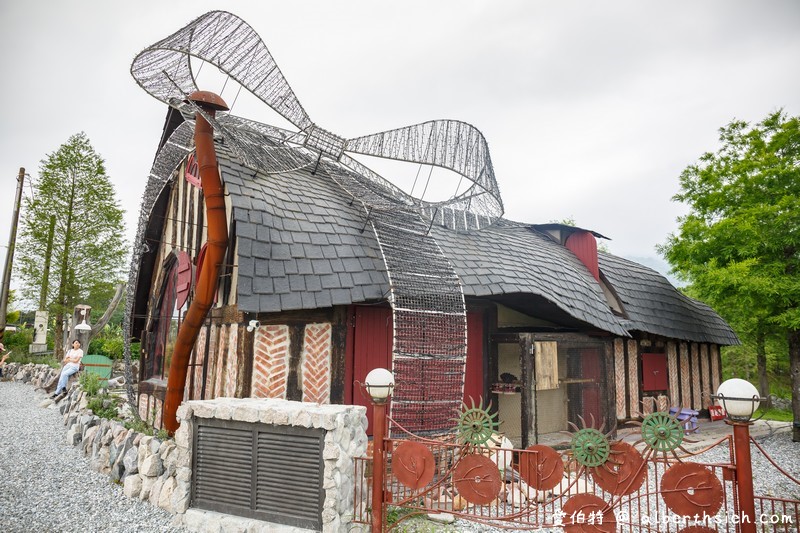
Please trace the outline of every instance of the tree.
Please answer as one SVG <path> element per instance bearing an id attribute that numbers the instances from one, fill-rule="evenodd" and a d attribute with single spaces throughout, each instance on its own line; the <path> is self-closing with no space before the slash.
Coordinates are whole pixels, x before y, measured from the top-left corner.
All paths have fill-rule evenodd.
<path id="1" fill-rule="evenodd" d="M 677 273 L 692 284 L 692 289 L 705 300 L 721 309 L 724 316 L 740 317 L 739 330 L 761 343 L 771 334 L 779 331 L 787 340 L 792 380 L 792 403 L 795 423 L 793 439 L 800 442 L 800 120 L 777 110 L 752 128 L 747 122 L 735 121 L 720 129 L 721 148 L 716 153 L 705 153 L 697 163 L 686 168 L 680 176 L 681 191 L 673 198 L 688 205 L 690 213 L 679 219 L 679 233 L 671 235 L 660 249 Z M 766 357 L 759 354 L 759 364 L 766 364 Z"/>
<path id="2" fill-rule="evenodd" d="M 41 296 L 56 319 L 56 354 L 59 358 L 63 353 L 63 333 L 64 317 L 71 315 L 74 305 L 83 302 L 97 303 L 108 300 L 114 292 L 114 285 L 121 277 L 125 254 L 123 211 L 116 200 L 114 188 L 106 173 L 103 159 L 96 152 L 83 132 L 70 137 L 66 143 L 40 163 L 39 178 L 34 185 L 33 197 L 26 199 L 21 224 L 19 272 L 21 276 L 22 293 L 28 301 L 39 302 Z M 53 227 L 52 249 L 48 261 L 47 253 L 52 216 L 56 218 Z M 47 288 L 42 286 L 47 278 Z"/>

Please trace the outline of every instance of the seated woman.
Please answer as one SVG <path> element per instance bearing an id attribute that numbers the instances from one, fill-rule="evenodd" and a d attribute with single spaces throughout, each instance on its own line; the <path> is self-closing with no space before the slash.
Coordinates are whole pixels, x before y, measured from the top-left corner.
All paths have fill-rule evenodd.
<path id="1" fill-rule="evenodd" d="M 63 361 L 64 363 L 55 393 L 51 396 L 54 398 L 66 393 L 66 387 L 69 377 L 76 373 L 80 370 L 80 363 L 84 354 L 79 340 L 75 339 L 72 344 L 73 346 L 65 355 Z"/>
<path id="2" fill-rule="evenodd" d="M 9 351 L 4 354 L 3 354 L 1 359 L 0 360 L 0 378 L 4 377 L 3 376 L 3 368 L 4 370 L 6 360 L 7 360 L 11 353 L 10 351 Z M 0 353 L 1 353 L 6 350 L 5 349 L 4 345 L 0 342 Z"/>

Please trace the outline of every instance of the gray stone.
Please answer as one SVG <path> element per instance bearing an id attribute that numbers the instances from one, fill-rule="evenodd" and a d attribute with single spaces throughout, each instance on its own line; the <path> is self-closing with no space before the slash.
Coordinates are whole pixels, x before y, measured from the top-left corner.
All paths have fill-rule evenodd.
<path id="1" fill-rule="evenodd" d="M 432 521 L 445 524 L 452 524 L 455 520 L 454 514 L 446 513 L 427 513 L 427 518 Z"/>
<path id="2" fill-rule="evenodd" d="M 162 462 L 159 456 L 155 455 L 150 455 L 144 459 L 139 467 L 139 473 L 145 476 L 153 477 L 161 475 L 164 471 Z"/>
<path id="3" fill-rule="evenodd" d="M 66 442 L 71 445 L 74 446 L 80 443 L 82 438 L 80 430 L 78 426 L 72 426 L 68 431 L 66 435 Z"/>
<path id="4" fill-rule="evenodd" d="M 171 502 L 172 512 L 177 513 L 185 513 L 189 506 L 191 486 L 189 482 L 177 481 L 176 486 L 173 492 Z"/>
<path id="5" fill-rule="evenodd" d="M 118 462 L 113 463 L 110 468 L 110 472 L 109 474 L 112 480 L 116 482 L 121 480 L 123 476 L 124 472 L 124 466 L 121 461 L 116 461 Z"/>
<path id="6" fill-rule="evenodd" d="M 130 475 L 125 478 L 123 485 L 123 492 L 126 496 L 130 498 L 134 498 L 139 497 L 141 492 L 143 483 L 141 477 L 137 475 Z"/>
<path id="7" fill-rule="evenodd" d="M 164 481 L 161 477 L 156 478 L 150 489 L 148 496 L 148 500 L 151 505 L 157 506 L 160 498 L 161 491 Z"/>
<path id="8" fill-rule="evenodd" d="M 126 472 L 133 474 L 138 472 L 138 449 L 133 447 L 129 448 L 123 456 L 123 463 Z"/>
<path id="9" fill-rule="evenodd" d="M 49 398 L 48 398 L 39 403 L 39 407 L 44 408 L 46 408 L 54 404 L 53 400 Z"/>
<path id="10" fill-rule="evenodd" d="M 174 477 L 168 477 L 163 483 L 157 505 L 162 508 L 172 512 L 172 497 L 176 489 L 177 483 Z"/>
<path id="11" fill-rule="evenodd" d="M 139 494 L 139 498 L 143 501 L 147 500 L 149 498 L 151 489 L 158 478 L 151 477 L 144 477 L 140 475 L 136 477 L 138 477 L 142 480 L 141 489 Z"/>
<path id="12" fill-rule="evenodd" d="M 110 472 L 109 455 L 109 450 L 105 447 L 101 447 L 92 461 L 91 466 L 96 471 L 106 474 Z"/>

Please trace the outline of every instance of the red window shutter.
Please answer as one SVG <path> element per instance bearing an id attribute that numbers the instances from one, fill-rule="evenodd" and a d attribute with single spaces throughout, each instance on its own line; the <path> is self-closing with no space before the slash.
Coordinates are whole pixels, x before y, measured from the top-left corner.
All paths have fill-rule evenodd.
<path id="1" fill-rule="evenodd" d="M 666 391 L 669 387 L 668 383 L 667 360 L 665 354 L 649 353 L 644 353 L 642 356 L 642 391 Z"/>

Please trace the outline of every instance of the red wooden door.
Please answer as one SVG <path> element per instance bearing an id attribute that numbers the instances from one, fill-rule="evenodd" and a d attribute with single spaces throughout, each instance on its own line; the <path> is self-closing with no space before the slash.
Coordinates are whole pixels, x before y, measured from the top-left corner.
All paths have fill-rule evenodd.
<path id="1" fill-rule="evenodd" d="M 580 355 L 581 359 L 581 373 L 583 378 L 591 379 L 594 381 L 584 383 L 581 388 L 581 397 L 582 411 L 581 415 L 587 424 L 591 424 L 593 419 L 595 428 L 600 426 L 603 421 L 601 390 L 603 368 L 600 350 L 596 348 L 583 348 Z"/>
<path id="2" fill-rule="evenodd" d="M 488 400 L 484 396 L 484 382 L 483 359 L 484 354 L 483 321 L 483 314 L 479 312 L 467 312 L 467 353 L 465 373 L 464 394 L 464 401 L 468 406 L 472 406 L 472 401 L 477 405 L 482 400 Z"/>
<path id="3" fill-rule="evenodd" d="M 362 405 L 367 407 L 368 427 L 367 434 L 372 436 L 372 409 L 365 392 L 361 387 L 369 371 L 375 368 L 381 368 L 392 369 L 392 342 L 393 338 L 392 321 L 392 312 L 390 308 L 378 307 L 356 306 L 355 311 L 355 317 L 353 345 L 353 382 L 352 399 L 354 405 Z"/>

